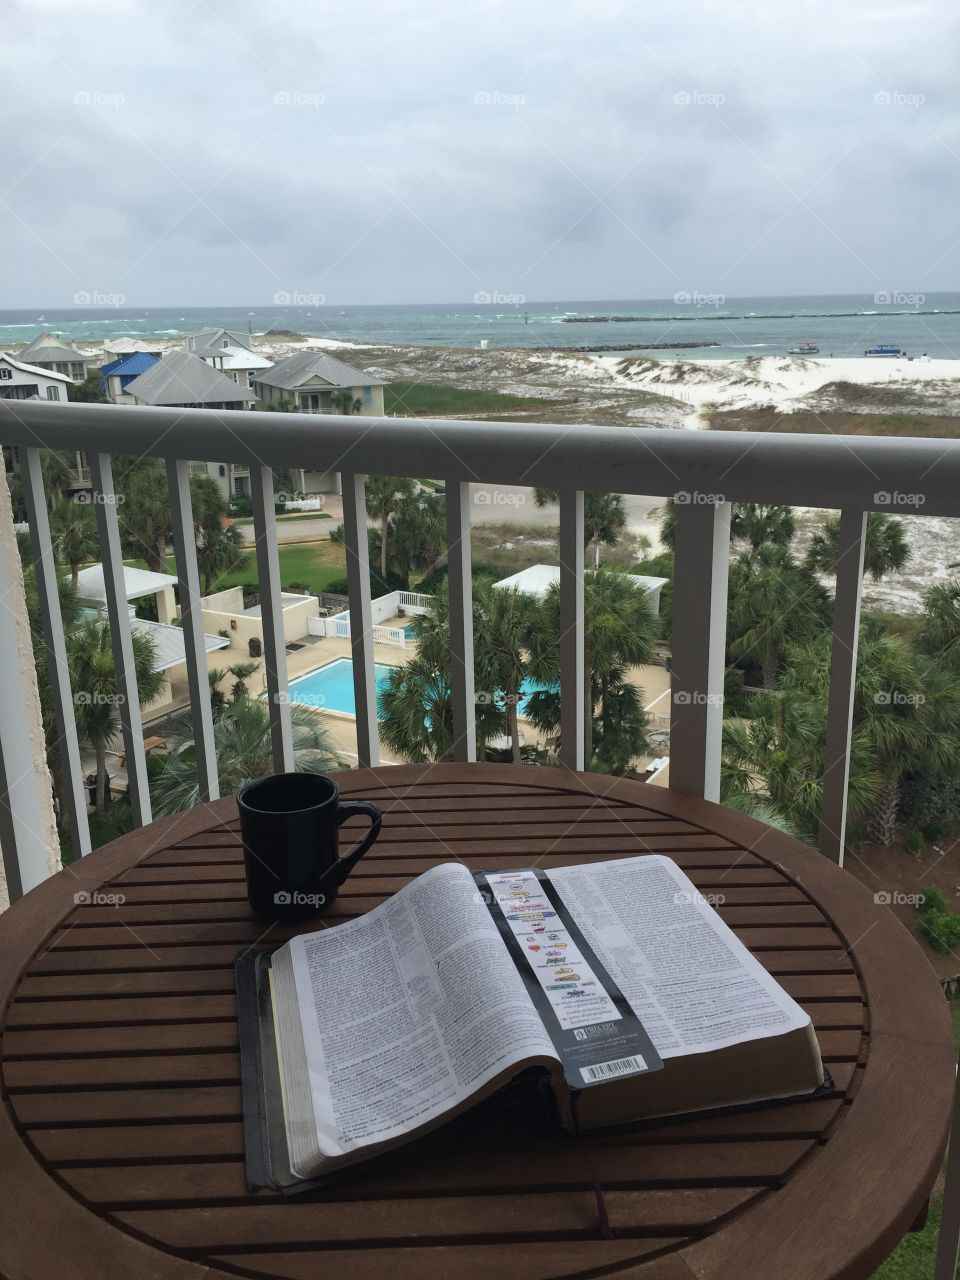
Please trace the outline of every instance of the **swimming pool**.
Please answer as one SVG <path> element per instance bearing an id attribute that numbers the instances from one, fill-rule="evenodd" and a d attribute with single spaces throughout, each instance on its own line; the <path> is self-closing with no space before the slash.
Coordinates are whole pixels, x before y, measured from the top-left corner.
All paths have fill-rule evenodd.
<path id="1" fill-rule="evenodd" d="M 340 658 L 314 671 L 290 681 L 289 694 L 292 701 L 312 707 L 344 713 L 355 716 L 356 709 L 353 679 L 353 664 L 351 658 Z M 384 688 L 393 669 L 391 665 L 377 663 L 374 668 L 377 694 Z"/>
<path id="2" fill-rule="evenodd" d="M 312 707 L 339 712 L 355 716 L 356 710 L 353 680 L 353 666 L 351 658 L 340 658 L 314 671 L 290 681 L 289 694 L 292 701 Z M 388 664 L 376 663 L 374 668 L 377 694 L 379 704 L 379 695 L 388 682 L 390 674 L 395 668 Z M 545 687 L 527 678 L 521 687 L 523 697 L 518 705 L 518 715 L 524 715 L 530 694 Z"/>

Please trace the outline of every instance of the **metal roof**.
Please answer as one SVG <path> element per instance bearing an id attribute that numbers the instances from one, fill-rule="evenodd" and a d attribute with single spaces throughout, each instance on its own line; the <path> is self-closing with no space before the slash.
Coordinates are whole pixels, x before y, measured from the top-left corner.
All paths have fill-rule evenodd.
<path id="1" fill-rule="evenodd" d="M 311 378 L 319 377 L 334 387 L 343 388 L 384 385 L 382 381 L 373 375 L 354 368 L 324 352 L 305 350 L 292 355 L 274 365 L 267 373 L 253 375 L 253 381 L 287 390 L 293 390 L 306 385 Z"/>
<path id="2" fill-rule="evenodd" d="M 33 374 L 66 383 L 73 383 L 69 376 L 52 370 L 48 370 L 31 364 L 25 363 L 9 354 L 0 352 L 0 360 L 4 361 L 19 371 L 29 374 Z"/>
<path id="3" fill-rule="evenodd" d="M 252 338 L 239 332 L 216 327 L 207 327 L 185 334 L 183 339 L 188 349 L 195 351 L 222 342 L 224 338 L 230 339 L 230 345 L 240 346 L 252 351 Z"/>
<path id="4" fill-rule="evenodd" d="M 141 351 L 135 351 L 130 354 L 122 356 L 101 367 L 100 372 L 103 377 L 126 375 L 135 375 L 145 372 L 155 364 L 159 357 L 153 354 Z"/>
<path id="5" fill-rule="evenodd" d="M 124 565 L 123 573 L 126 600 L 131 600 L 155 593 L 168 587 L 177 585 L 177 577 L 157 573 L 137 567 Z M 85 602 L 100 605 L 106 604 L 106 597 L 102 563 L 98 563 L 79 571 L 77 581 L 77 596 Z"/>
<path id="6" fill-rule="evenodd" d="M 90 358 L 82 355 L 74 349 L 61 343 L 58 336 L 49 331 L 40 335 L 18 353 L 18 358 L 30 363 L 88 362 Z"/>
<path id="7" fill-rule="evenodd" d="M 154 672 L 163 671 L 186 662 L 183 630 L 178 626 L 160 623 L 134 617 L 131 621 L 132 631 L 149 637 L 154 642 L 155 655 L 153 665 Z M 229 647 L 229 639 L 204 633 L 203 637 L 205 650 L 209 652 Z"/>
<path id="8" fill-rule="evenodd" d="M 514 589 L 538 597 L 545 596 L 549 588 L 560 580 L 560 566 L 541 564 L 535 564 L 493 584 L 495 588 Z M 636 588 L 643 588 L 650 592 L 655 592 L 664 585 L 669 579 L 630 573 L 622 575 Z"/>
<path id="9" fill-rule="evenodd" d="M 126 392 L 144 404 L 159 406 L 183 406 L 239 402 L 248 403 L 255 401 L 255 396 L 241 388 L 228 377 L 208 364 L 193 352 L 183 349 L 175 349 L 127 385 Z"/>

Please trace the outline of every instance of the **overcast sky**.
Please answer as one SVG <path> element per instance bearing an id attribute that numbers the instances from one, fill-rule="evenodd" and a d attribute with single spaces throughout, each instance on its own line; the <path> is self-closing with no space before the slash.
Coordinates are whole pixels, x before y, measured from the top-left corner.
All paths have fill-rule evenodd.
<path id="1" fill-rule="evenodd" d="M 67 306 L 77 293 L 125 296 L 129 305 L 270 304 L 277 295 L 324 295 L 329 303 L 464 302 L 483 291 L 542 299 L 666 298 L 681 290 L 728 295 L 960 289 L 960 9 L 954 0 L 901 4 L 862 0 L 653 0 L 344 0 L 340 3 L 229 0 L 5 0 L 3 26 L 0 307 Z"/>

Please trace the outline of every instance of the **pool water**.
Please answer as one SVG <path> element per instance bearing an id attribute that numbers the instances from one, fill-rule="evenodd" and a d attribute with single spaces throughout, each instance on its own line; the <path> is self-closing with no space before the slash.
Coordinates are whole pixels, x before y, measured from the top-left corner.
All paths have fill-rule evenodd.
<path id="1" fill-rule="evenodd" d="M 355 716 L 356 709 L 353 679 L 353 664 L 350 658 L 341 658 L 290 682 L 289 694 L 292 701 L 312 707 L 344 713 Z M 374 669 L 378 699 L 394 668 L 390 665 L 377 663 Z"/>
<path id="2" fill-rule="evenodd" d="M 339 712 L 355 716 L 356 710 L 353 680 L 353 666 L 351 658 L 340 658 L 314 671 L 290 681 L 289 694 L 292 701 L 312 707 Z M 377 695 L 384 689 L 394 668 L 390 665 L 378 663 L 374 666 Z M 518 706 L 518 715 L 524 715 L 530 694 L 544 687 L 528 678 L 520 688 L 523 696 Z"/>

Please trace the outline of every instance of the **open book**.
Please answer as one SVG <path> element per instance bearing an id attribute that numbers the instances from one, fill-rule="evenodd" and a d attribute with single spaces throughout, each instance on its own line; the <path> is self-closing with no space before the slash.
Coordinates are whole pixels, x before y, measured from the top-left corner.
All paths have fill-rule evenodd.
<path id="1" fill-rule="evenodd" d="M 564 1127 L 585 1131 L 654 1116 L 810 1093 L 824 1083 L 820 1054 L 809 1017 L 750 954 L 671 859 L 655 854 L 542 871 L 524 870 L 474 875 L 458 862 L 433 867 L 364 917 L 295 938 L 271 955 L 263 1000 L 280 1089 L 269 1158 L 271 1179 L 280 1186 L 318 1177 L 401 1145 L 444 1123 L 536 1067 L 551 1085 Z"/>

